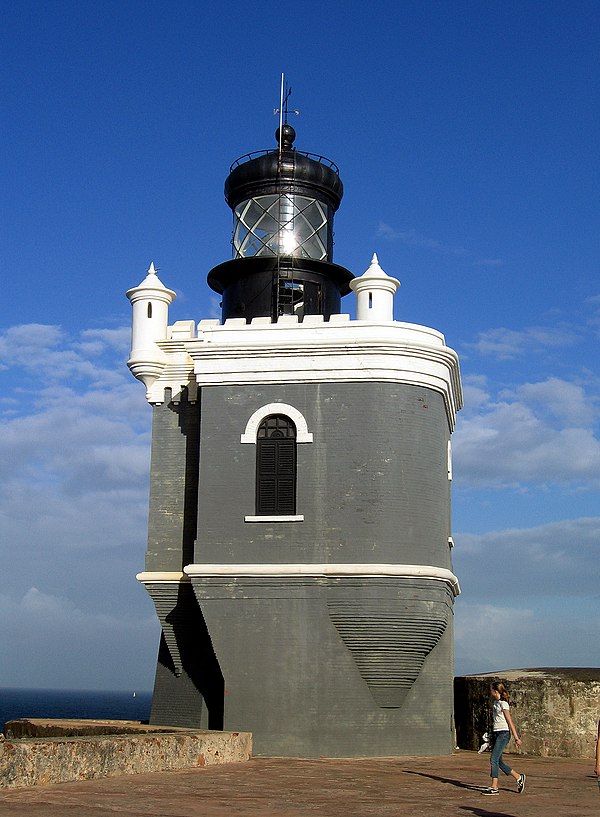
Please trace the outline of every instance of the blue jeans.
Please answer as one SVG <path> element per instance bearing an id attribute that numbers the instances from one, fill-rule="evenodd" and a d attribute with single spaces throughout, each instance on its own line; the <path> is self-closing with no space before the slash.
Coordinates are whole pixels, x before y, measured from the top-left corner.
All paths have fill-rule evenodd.
<path id="1" fill-rule="evenodd" d="M 510 775 L 512 769 L 503 760 L 502 755 L 508 744 L 510 739 L 510 731 L 506 730 L 493 732 L 493 739 L 494 741 L 491 756 L 491 771 L 490 776 L 497 779 L 499 775 L 499 767 L 503 771 L 505 775 Z"/>

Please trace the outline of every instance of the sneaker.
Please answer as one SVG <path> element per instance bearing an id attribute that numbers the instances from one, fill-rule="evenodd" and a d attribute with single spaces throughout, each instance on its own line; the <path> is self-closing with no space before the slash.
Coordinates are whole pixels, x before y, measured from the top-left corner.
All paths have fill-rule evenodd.
<path id="1" fill-rule="evenodd" d="M 499 794 L 499 790 L 490 787 L 482 791 L 482 794 L 488 796 L 494 795 L 498 795 Z"/>
<path id="2" fill-rule="evenodd" d="M 521 774 L 517 782 L 517 791 L 519 794 L 523 793 L 523 792 L 525 788 L 526 776 L 525 774 Z"/>

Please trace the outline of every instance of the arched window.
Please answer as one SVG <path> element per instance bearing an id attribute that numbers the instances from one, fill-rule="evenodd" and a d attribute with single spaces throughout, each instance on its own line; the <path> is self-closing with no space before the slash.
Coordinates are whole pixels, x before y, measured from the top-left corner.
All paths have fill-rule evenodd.
<path id="1" fill-rule="evenodd" d="M 257 447 L 256 466 L 256 516 L 265 516 L 276 515 L 283 516 L 296 515 L 296 426 L 289 417 L 279 414 L 272 414 L 263 419 L 258 428 L 256 442 Z"/>

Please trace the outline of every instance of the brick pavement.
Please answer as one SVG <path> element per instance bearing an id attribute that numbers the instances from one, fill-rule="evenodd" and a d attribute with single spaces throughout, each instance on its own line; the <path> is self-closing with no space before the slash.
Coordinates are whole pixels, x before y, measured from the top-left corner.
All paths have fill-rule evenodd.
<path id="1" fill-rule="evenodd" d="M 593 761 L 512 756 L 510 763 L 528 775 L 526 792 L 520 796 L 516 793 L 513 780 L 502 777 L 501 784 L 507 786 L 497 798 L 483 797 L 480 790 L 488 784 L 489 756 L 471 752 L 458 752 L 452 756 L 428 758 L 334 759 L 319 760 L 255 758 L 248 762 L 183 771 L 135 775 L 20 789 L 0 790 L 0 817 L 183 817 L 373 817 L 552 817 L 583 817 L 600 814 L 600 793 L 593 773 Z"/>

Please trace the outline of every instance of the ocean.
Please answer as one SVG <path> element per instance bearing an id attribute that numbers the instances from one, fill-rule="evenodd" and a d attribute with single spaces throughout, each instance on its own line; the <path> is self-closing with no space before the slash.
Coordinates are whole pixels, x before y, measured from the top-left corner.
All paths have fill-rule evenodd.
<path id="1" fill-rule="evenodd" d="M 131 720 L 147 721 L 149 717 L 152 692 L 116 691 L 60 690 L 0 688 L 0 732 L 6 721 L 24 717 L 39 718 L 81 718 Z"/>

